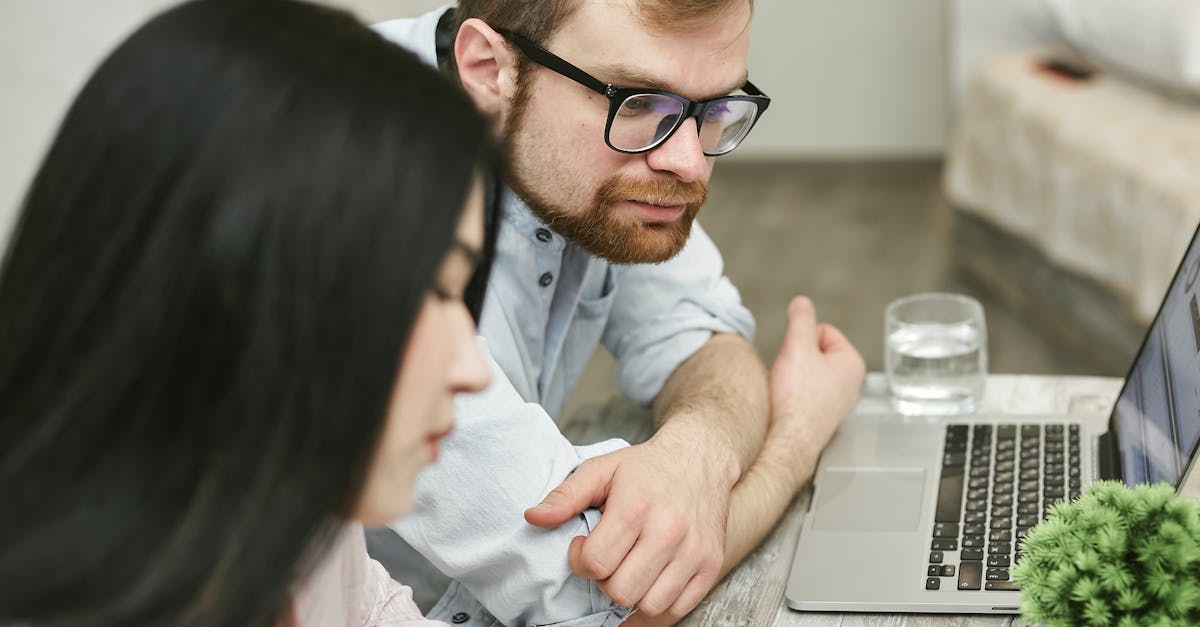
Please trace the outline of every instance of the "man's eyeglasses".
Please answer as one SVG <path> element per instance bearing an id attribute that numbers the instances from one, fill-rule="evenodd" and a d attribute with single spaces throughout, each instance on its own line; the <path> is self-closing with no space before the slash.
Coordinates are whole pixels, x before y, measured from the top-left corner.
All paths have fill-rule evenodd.
<path id="1" fill-rule="evenodd" d="M 529 59 L 606 97 L 610 104 L 604 139 L 611 149 L 624 153 L 641 153 L 654 149 L 669 139 L 687 118 L 696 119 L 701 148 L 706 156 L 717 156 L 732 152 L 749 133 L 770 102 L 769 98 L 748 81 L 740 89 L 749 95 L 730 95 L 702 101 L 694 101 L 672 92 L 646 88 L 622 88 L 606 84 L 519 34 L 497 28 L 499 33 L 516 45 Z"/>

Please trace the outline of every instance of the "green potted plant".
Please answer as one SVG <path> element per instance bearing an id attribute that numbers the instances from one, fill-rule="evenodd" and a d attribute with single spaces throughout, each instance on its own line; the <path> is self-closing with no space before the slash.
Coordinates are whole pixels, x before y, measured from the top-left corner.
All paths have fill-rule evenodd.
<path id="1" fill-rule="evenodd" d="M 1022 590 L 1021 614 L 1025 621 L 1060 626 L 1087 625 L 1091 626 L 1200 625 L 1200 503 L 1177 496 L 1168 484 L 1144 485 L 1130 488 L 1115 480 L 1094 483 L 1084 495 L 1070 503 L 1059 503 L 1051 508 L 1046 519 L 1030 531 L 1021 544 L 1021 557 L 1012 574 Z"/>

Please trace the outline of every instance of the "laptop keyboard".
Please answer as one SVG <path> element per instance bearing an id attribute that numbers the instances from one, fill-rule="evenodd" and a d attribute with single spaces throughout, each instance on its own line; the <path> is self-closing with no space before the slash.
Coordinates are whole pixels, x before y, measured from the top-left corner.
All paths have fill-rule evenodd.
<path id="1" fill-rule="evenodd" d="M 1044 516 L 1050 506 L 1060 501 L 1078 498 L 1081 489 L 1080 458 L 1080 433 L 1078 424 L 951 424 L 946 427 L 944 454 L 931 548 L 925 575 L 925 589 L 940 590 L 944 584 L 960 590 L 1019 590 L 1010 576 L 1010 566 L 1020 559 L 1019 542 Z"/>

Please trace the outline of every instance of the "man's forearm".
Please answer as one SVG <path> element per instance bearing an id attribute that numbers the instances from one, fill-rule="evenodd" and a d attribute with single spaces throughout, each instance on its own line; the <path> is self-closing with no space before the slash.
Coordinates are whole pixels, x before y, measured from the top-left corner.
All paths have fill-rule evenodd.
<path id="1" fill-rule="evenodd" d="M 715 333 L 710 340 L 672 373 L 655 399 L 654 410 L 662 436 L 674 433 L 704 433 L 725 444 L 736 462 L 739 475 L 747 469 L 756 458 L 762 445 L 768 418 L 767 372 L 754 349 L 742 336 Z"/>

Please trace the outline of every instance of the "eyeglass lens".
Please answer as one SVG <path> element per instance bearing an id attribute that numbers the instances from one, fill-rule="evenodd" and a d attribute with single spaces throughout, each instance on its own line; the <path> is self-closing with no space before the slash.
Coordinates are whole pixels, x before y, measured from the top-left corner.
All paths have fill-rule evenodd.
<path id="1" fill-rule="evenodd" d="M 684 112 L 684 103 L 672 97 L 660 94 L 634 94 L 624 100 L 614 116 L 609 131 L 609 141 L 615 148 L 634 152 L 646 149 L 658 143 L 676 126 Z M 758 110 L 754 103 L 740 100 L 712 102 L 705 110 L 700 123 L 699 136 L 701 148 L 706 154 L 716 155 L 731 151 L 746 136 L 753 124 Z"/>

